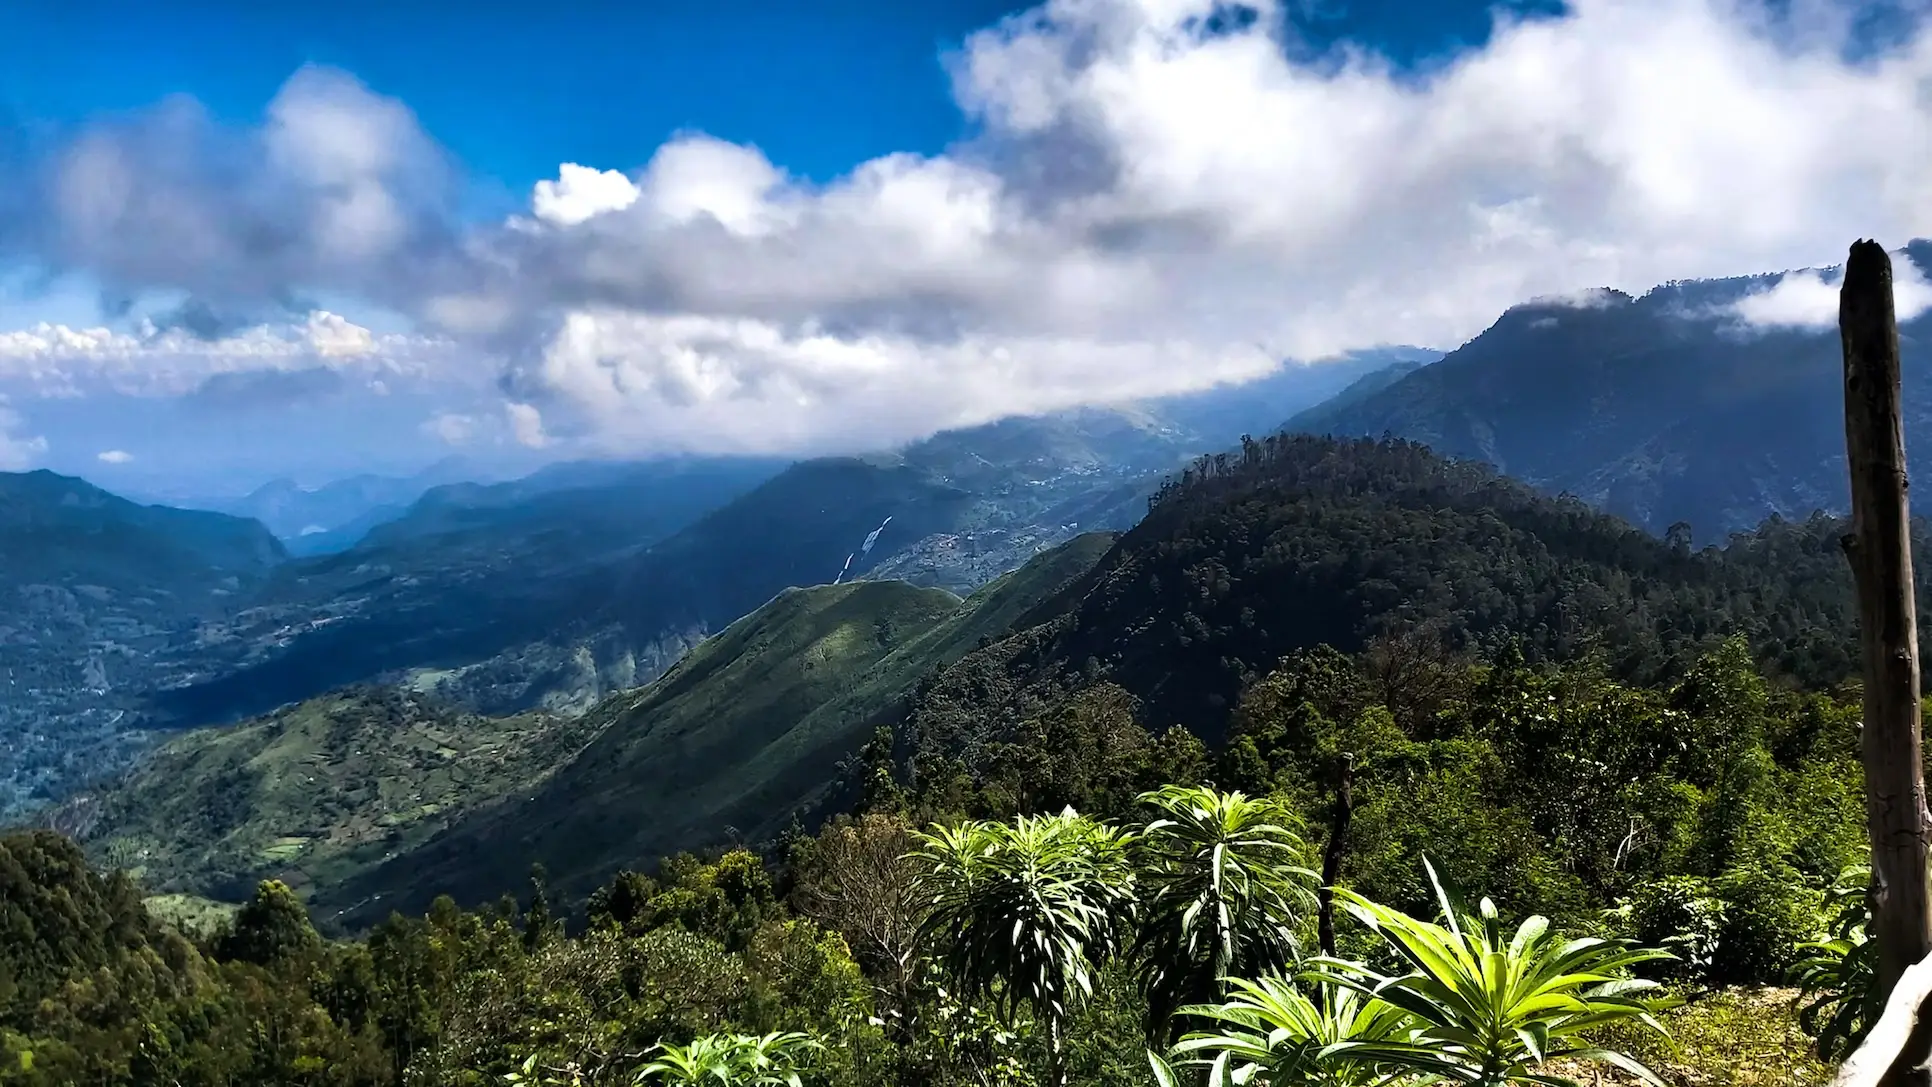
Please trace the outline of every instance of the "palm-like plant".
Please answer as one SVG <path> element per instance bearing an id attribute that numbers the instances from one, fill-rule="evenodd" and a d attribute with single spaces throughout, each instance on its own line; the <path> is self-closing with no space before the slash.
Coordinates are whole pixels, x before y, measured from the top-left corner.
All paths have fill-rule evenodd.
<path id="1" fill-rule="evenodd" d="M 1809 954 L 1791 967 L 1792 980 L 1799 985 L 1807 1002 L 1800 1012 L 1800 1025 L 1815 1038 L 1819 1057 L 1828 1062 L 1841 1060 L 1855 1050 L 1884 1010 L 1882 1002 L 1874 1000 L 1873 975 L 1875 946 L 1868 936 L 1870 868 L 1853 865 L 1840 873 L 1827 894 L 1833 917 L 1828 939 L 1799 945 Z"/>
<path id="2" fill-rule="evenodd" d="M 1277 801 L 1195 787 L 1170 786 L 1140 797 L 1157 815 L 1135 837 L 1132 852 L 1141 886 L 1140 926 L 1134 947 L 1151 1037 L 1164 1036 L 1175 1012 L 1184 1005 L 1218 1000 L 1229 976 L 1256 977 L 1285 973 L 1299 957 L 1296 924 L 1317 905 L 1318 874 L 1303 865 L 1308 847 L 1289 827 L 1293 816 Z"/>
<path id="3" fill-rule="evenodd" d="M 1329 982 L 1315 981 L 1313 997 L 1281 977 L 1254 980 L 1229 979 L 1230 995 L 1225 1003 L 1185 1007 L 1181 1013 L 1211 1021 L 1212 1027 L 1188 1033 L 1174 1047 L 1169 1057 L 1180 1065 L 1207 1068 L 1211 1084 L 1263 1082 L 1278 1087 L 1300 1084 L 1352 1087 L 1386 1078 L 1373 1056 L 1335 1050 L 1344 1043 L 1400 1043 L 1409 1039 L 1412 1017 L 1402 1009 Z M 1180 1079 L 1165 1059 L 1149 1055 L 1162 1087 L 1176 1087 Z"/>
<path id="4" fill-rule="evenodd" d="M 1594 938 L 1563 940 L 1551 933 L 1547 919 L 1535 915 L 1508 933 L 1493 903 L 1485 897 L 1475 912 L 1465 910 L 1424 861 L 1443 911 L 1444 925 L 1425 922 L 1338 888 L 1352 915 L 1382 935 L 1411 968 L 1408 973 L 1386 977 L 1361 964 L 1322 959 L 1323 978 L 1399 1008 L 1412 1018 L 1413 1033 L 1403 1041 L 1350 1040 L 1328 1047 L 1326 1056 L 1392 1065 L 1471 1087 L 1504 1087 L 1509 1084 L 1575 1085 L 1572 1081 L 1537 1070 L 1551 1060 L 1607 1063 L 1660 1087 L 1663 1081 L 1633 1057 L 1590 1044 L 1585 1033 L 1608 1023 L 1633 1020 L 1663 1034 L 1654 1013 L 1669 1003 L 1656 995 L 1657 983 L 1628 976 L 1629 966 L 1673 957 L 1667 953 Z"/>
<path id="5" fill-rule="evenodd" d="M 1021 817 L 1013 823 L 970 822 L 920 835 L 918 899 L 925 911 L 920 936 L 968 999 L 986 999 L 1011 1022 L 1021 1007 L 1029 1008 L 1046 1029 L 1053 1085 L 1065 1084 L 1064 1033 L 1067 1022 L 1092 991 L 1096 968 L 1115 951 L 1132 900 L 1133 874 L 1126 857 L 1126 835 L 1067 810 L 1056 816 Z"/>
<path id="6" fill-rule="evenodd" d="M 801 1067 L 811 1052 L 823 1047 L 818 1041 L 800 1032 L 775 1032 L 767 1035 L 719 1034 L 698 1037 L 686 1046 L 660 1045 L 658 1058 L 637 1071 L 636 1084 L 663 1084 L 670 1087 L 802 1087 Z"/>

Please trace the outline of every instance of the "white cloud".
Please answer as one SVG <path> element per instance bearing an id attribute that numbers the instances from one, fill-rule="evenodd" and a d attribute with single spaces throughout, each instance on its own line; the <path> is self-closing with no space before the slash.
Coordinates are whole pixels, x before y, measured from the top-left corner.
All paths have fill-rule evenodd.
<path id="1" fill-rule="evenodd" d="M 566 162 L 560 168 L 558 181 L 540 181 L 534 187 L 532 209 L 537 218 L 546 223 L 565 226 L 574 225 L 601 213 L 623 209 L 635 202 L 639 194 L 637 188 L 622 172 L 615 170 L 597 170 Z"/>
<path id="2" fill-rule="evenodd" d="M 1721 0 L 1581 0 L 1567 18 L 1500 25 L 1490 44 L 1426 75 L 1401 74 L 1362 52 L 1301 64 L 1281 45 L 1279 8 L 1245 32 L 1204 36 L 1194 29 L 1209 0 L 1057 0 L 970 40 L 955 70 L 959 97 L 985 134 L 941 157 L 884 156 L 822 187 L 791 180 L 755 152 L 692 136 L 667 145 L 632 182 L 638 197 L 565 230 L 537 229 L 480 240 L 496 275 L 438 302 L 512 345 L 512 384 L 555 433 L 581 429 L 631 447 L 848 447 L 1001 414 L 1211 383 L 1253 372 L 1256 356 L 1317 357 L 1386 341 L 1456 345 L 1524 298 L 1596 306 L 1667 280 L 1824 263 L 1859 235 L 1903 239 L 1932 229 L 1932 121 L 1915 88 L 1932 74 L 1932 43 L 1921 33 L 1869 62 L 1842 60 L 1841 41 Z"/>
<path id="3" fill-rule="evenodd" d="M 534 405 L 509 400 L 505 405 L 505 415 L 513 436 L 518 443 L 529 448 L 542 448 L 550 443 L 541 413 Z"/>
<path id="4" fill-rule="evenodd" d="M 1932 232 L 1932 118 L 1919 89 L 1932 80 L 1932 44 L 1920 12 L 1879 56 L 1845 60 L 1846 5 L 1802 4 L 1780 17 L 1756 0 L 1575 0 L 1564 18 L 1501 23 L 1487 45 L 1423 73 L 1401 72 L 1361 49 L 1316 57 L 1286 46 L 1284 0 L 1260 0 L 1261 18 L 1243 31 L 1202 34 L 1213 0 L 1052 0 L 973 37 L 955 60 L 955 91 L 976 135 L 939 156 L 885 155 L 822 185 L 798 179 L 757 150 L 690 133 L 625 163 L 569 164 L 532 191 L 530 214 L 483 230 L 459 225 L 437 186 L 439 155 L 401 105 L 313 69 L 290 81 L 264 130 L 225 137 L 249 150 L 261 176 L 237 183 L 195 148 L 217 136 L 199 114 L 161 111 L 138 131 L 109 129 L 68 149 L 41 243 L 56 259 L 123 280 L 223 297 L 281 298 L 307 287 L 358 293 L 421 319 L 505 370 L 504 424 L 526 445 L 582 441 L 629 449 L 848 449 L 1004 414 L 1197 387 L 1254 373 L 1274 357 L 1321 357 L 1376 343 L 1458 344 L 1528 297 L 1600 305 L 1606 285 L 1636 294 L 1661 281 L 1830 264 L 1862 235 L 1897 243 Z M 1739 306 L 1746 321 L 1816 323 L 1826 283 L 1794 276 Z M 404 354 L 399 344 L 307 334 L 362 359 Z"/>
<path id="5" fill-rule="evenodd" d="M 423 432 L 451 446 L 465 445 L 475 437 L 479 426 L 479 420 L 471 415 L 453 412 L 441 412 L 426 420 L 422 426 Z"/>
<path id="6" fill-rule="evenodd" d="M 135 459 L 132 454 L 118 449 L 104 450 L 97 454 L 97 460 L 105 464 L 120 465 L 130 463 Z"/>
<path id="7" fill-rule="evenodd" d="M 37 435 L 29 436 L 19 432 L 24 422 L 17 413 L 7 406 L 4 398 L 0 398 L 0 471 L 15 472 L 27 470 L 47 452 L 49 445 L 45 438 Z"/>
<path id="8" fill-rule="evenodd" d="M 1587 288 L 1579 290 L 1538 296 L 1530 300 L 1529 305 L 1544 306 L 1555 306 L 1573 309 L 1606 309 L 1629 302 L 1629 296 L 1608 288 Z"/>
<path id="9" fill-rule="evenodd" d="M 353 324 L 341 316 L 324 311 L 313 311 L 307 317 L 304 342 L 318 355 L 325 358 L 356 357 L 370 355 L 377 351 L 377 340 L 369 329 Z"/>
<path id="10" fill-rule="evenodd" d="M 408 286 L 448 254 L 454 198 L 446 158 L 402 103 L 372 93 L 346 73 L 307 66 L 294 74 L 268 106 L 265 124 L 253 130 L 226 129 L 189 98 L 173 96 L 145 114 L 95 124 L 28 174 L 36 183 L 18 199 L 14 227 L 35 260 L 57 271 L 82 270 L 112 288 L 175 287 L 223 307 L 277 307 L 294 292 L 338 288 L 358 293 L 407 296 Z"/>
<path id="11" fill-rule="evenodd" d="M 752 453 L 817 452 L 881 447 L 924 436 L 936 429 L 974 425 L 1015 413 L 1040 413 L 1092 402 L 1098 389 L 1117 402 L 1196 388 L 1204 372 L 1242 380 L 1274 369 L 1277 360 L 1256 346 L 1216 348 L 1211 354 L 1185 341 L 962 337 L 946 344 L 900 335 L 842 336 L 755 320 L 683 316 L 661 318 L 613 309 L 571 313 L 534 368 L 518 374 L 521 383 L 543 389 L 586 424 L 589 441 L 616 449 L 699 449 Z M 541 444 L 543 418 L 531 404 L 512 404 L 511 418 L 524 444 Z"/>
<path id="12" fill-rule="evenodd" d="M 1799 328 L 1822 329 L 1834 326 L 1838 318 L 1839 294 L 1844 272 L 1841 266 L 1822 273 L 1811 269 L 1786 273 L 1768 288 L 1748 294 L 1734 304 L 1734 313 L 1745 325 L 1766 328 Z M 1895 254 L 1893 261 L 1895 311 L 1900 320 L 1909 320 L 1932 308 L 1932 287 L 1913 262 Z"/>
<path id="13" fill-rule="evenodd" d="M 211 376 L 259 371 L 293 371 L 325 366 L 376 375 L 387 374 L 421 379 L 462 373 L 465 367 L 453 343 L 442 338 L 411 334 L 377 334 L 334 313 L 315 311 L 298 323 L 258 326 L 211 341 L 179 329 L 158 330 L 148 323 L 137 333 L 46 324 L 0 334 L 0 384 L 41 395 L 76 395 L 97 387 L 137 395 L 179 395 Z"/>

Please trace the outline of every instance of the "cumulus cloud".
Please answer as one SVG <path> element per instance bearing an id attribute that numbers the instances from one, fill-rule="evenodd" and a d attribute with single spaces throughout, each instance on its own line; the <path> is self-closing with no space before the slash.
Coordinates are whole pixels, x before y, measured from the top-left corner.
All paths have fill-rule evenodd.
<path id="1" fill-rule="evenodd" d="M 511 360 L 508 384 L 560 434 L 579 427 L 625 446 L 794 447 L 854 445 L 1017 412 L 1174 391 L 1252 376 L 1273 357 L 1317 357 L 1385 341 L 1458 344 L 1523 298 L 1591 306 L 1672 278 L 1727 275 L 1819 263 L 1859 235 L 1907 238 L 1932 226 L 1932 123 L 1914 88 L 1932 73 L 1932 47 L 1919 28 L 1880 56 L 1846 61 L 1842 21 L 1778 22 L 1764 8 L 1702 0 L 1581 0 L 1566 18 L 1500 23 L 1489 45 L 1426 74 L 1402 73 L 1363 51 L 1306 59 L 1293 48 L 1280 6 L 1222 33 L 1203 30 L 1207 0 L 1055 0 L 972 38 L 954 66 L 959 100 L 983 134 L 942 156 L 887 155 L 827 185 L 805 185 L 751 149 L 690 135 L 661 148 L 626 189 L 600 174 L 613 207 L 476 240 L 494 273 L 433 303 L 458 329 L 496 342 Z M 1857 134 L 1888 131 L 1882 147 Z"/>
<path id="2" fill-rule="evenodd" d="M 4 398 L 0 398 L 0 471 L 15 472 L 27 470 L 48 451 L 48 443 L 43 436 L 22 434 L 21 429 L 24 424 L 19 414 L 10 408 Z"/>
<path id="3" fill-rule="evenodd" d="M 183 288 L 208 305 L 227 310 L 278 311 L 298 288 L 394 292 L 447 252 L 453 192 L 446 158 L 402 103 L 375 94 L 344 73 L 312 66 L 297 72 L 269 105 L 264 124 L 248 131 L 225 128 L 192 100 L 177 96 L 133 118 L 95 125 L 41 154 L 27 179 L 26 213 L 1 234 L 56 271 L 83 269 L 116 291 L 161 286 Z"/>
<path id="4" fill-rule="evenodd" d="M 1007 414 L 1035 414 L 1093 402 L 1138 400 L 1195 385 L 1202 374 L 1244 379 L 1267 373 L 1277 361 L 1257 346 L 1204 349 L 1184 341 L 1145 342 L 1033 337 L 1021 341 L 969 335 L 938 343 L 898 334 L 835 334 L 811 328 L 789 329 L 764 321 L 683 315 L 660 317 L 609 309 L 572 313 L 533 366 L 518 371 L 514 387 L 570 408 L 582 440 L 615 449 L 676 448 L 766 454 L 876 448 L 918 438 L 939 429 L 987 423 Z M 532 404 L 512 404 L 512 421 L 526 444 L 541 445 L 543 418 Z"/>
<path id="5" fill-rule="evenodd" d="M 104 464 L 119 465 L 130 463 L 136 458 L 130 453 L 117 449 L 110 449 L 98 453 L 96 459 Z"/>
<path id="6" fill-rule="evenodd" d="M 558 181 L 539 181 L 534 188 L 531 210 L 544 223 L 567 226 L 576 224 L 601 213 L 626 208 L 637 200 L 638 190 L 628 177 L 619 170 L 597 170 L 566 162 L 560 168 Z"/>
<path id="7" fill-rule="evenodd" d="M 1296 41 L 1286 0 L 1257 0 L 1258 19 L 1213 23 L 1214 0 L 1054 0 L 973 36 L 952 62 L 956 96 L 975 136 L 939 155 L 887 154 L 825 184 L 802 181 L 753 148 L 686 133 L 632 163 L 569 164 L 533 190 L 529 214 L 482 229 L 452 226 L 437 151 L 404 108 L 330 72 L 305 71 L 282 92 L 263 130 L 223 135 L 187 106 L 167 106 L 138 126 L 90 133 L 55 158 L 44 249 L 133 286 L 176 286 L 200 297 L 281 300 L 324 287 L 358 290 L 502 367 L 506 425 L 527 446 L 583 440 L 626 450 L 855 448 L 1012 413 L 1181 391 L 1251 377 L 1282 357 L 1313 358 L 1390 341 L 1453 346 L 1528 297 L 1598 305 L 1602 286 L 1637 293 L 1661 281 L 1827 264 L 1856 236 L 1903 240 L 1932 232 L 1932 118 L 1918 89 L 1932 78 L 1932 43 L 1919 10 L 1898 17 L 1898 38 L 1874 54 L 1846 59 L 1854 3 L 1767 6 L 1757 0 L 1575 0 L 1564 17 L 1499 23 L 1488 45 L 1415 73 L 1356 48 L 1315 55 Z M 1825 282 L 1791 278 L 1739 309 L 1750 321 L 1815 310 Z M 230 170 L 206 145 L 241 146 L 247 170 Z"/>

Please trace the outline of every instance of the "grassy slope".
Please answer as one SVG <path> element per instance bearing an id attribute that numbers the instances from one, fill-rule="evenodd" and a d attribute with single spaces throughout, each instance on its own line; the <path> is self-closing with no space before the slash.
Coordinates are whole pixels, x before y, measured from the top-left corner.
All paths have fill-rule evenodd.
<path id="1" fill-rule="evenodd" d="M 588 736 L 581 723 L 534 715 L 493 719 L 449 712 L 420 697 L 359 688 L 327 695 L 236 726 L 190 732 L 170 741 L 120 784 L 71 809 L 88 820 L 86 839 L 97 858 L 132 868 L 159 892 L 189 891 L 238 900 L 261 878 L 281 878 L 298 888 L 334 882 L 360 867 L 417 844 L 447 824 L 458 810 L 541 778 L 572 755 Z"/>
<path id="2" fill-rule="evenodd" d="M 176 893 L 150 896 L 143 900 L 147 910 L 155 919 L 186 934 L 204 937 L 212 936 L 231 923 L 239 907 L 234 904 L 221 902 L 193 895 Z"/>
<path id="3" fill-rule="evenodd" d="M 540 860 L 565 893 L 582 894 L 619 867 L 646 865 L 671 852 L 769 835 L 830 786 L 840 762 L 852 753 L 928 671 L 957 659 L 1091 567 L 1111 544 L 1111 536 L 1078 537 L 962 600 L 948 593 L 894 582 L 862 582 L 789 591 L 698 647 L 654 685 L 609 700 L 585 718 L 598 737 L 539 789 L 505 797 L 415 850 L 349 881 L 318 901 L 324 910 L 347 907 L 349 924 L 373 922 L 393 907 L 419 911 L 436 892 L 478 902 L 517 885 L 531 863 Z"/>

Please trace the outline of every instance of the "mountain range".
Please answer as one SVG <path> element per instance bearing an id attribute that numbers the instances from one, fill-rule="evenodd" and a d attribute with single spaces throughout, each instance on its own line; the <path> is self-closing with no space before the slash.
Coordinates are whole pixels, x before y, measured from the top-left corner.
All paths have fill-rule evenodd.
<path id="1" fill-rule="evenodd" d="M 1755 526 L 1770 514 L 1803 517 L 1816 509 L 1842 514 L 1849 503 L 1843 433 L 1841 349 L 1835 327 L 1753 327 L 1740 318 L 1738 302 L 1777 285 L 1778 275 L 1667 284 L 1638 297 L 1607 290 L 1576 300 L 1529 303 L 1510 310 L 1486 331 L 1439 362 L 1375 388 L 1388 372 L 1289 421 L 1295 431 L 1344 436 L 1395 435 L 1424 443 L 1446 455 L 1476 459 L 1553 493 L 1570 493 L 1658 533 L 1683 522 L 1699 540 L 1712 541 Z M 1906 447 L 1916 474 L 1932 469 L 1932 361 L 1923 350 L 1932 322 L 1920 315 L 1901 324 Z M 1902 275 L 1932 273 L 1932 243 L 1914 242 L 1898 255 Z"/>
<path id="2" fill-rule="evenodd" d="M 364 688 L 327 695 L 231 728 L 192 730 L 169 742 L 118 784 L 68 800 L 55 819 L 106 860 L 138 868 L 154 890 L 235 899 L 264 877 L 303 888 L 320 915 L 349 930 L 426 908 L 437 893 L 486 902 L 541 861 L 556 891 L 577 900 L 621 870 L 686 850 L 771 841 L 850 805 L 882 761 L 930 792 L 957 775 L 965 792 L 993 791 L 1052 808 L 1093 791 L 1112 762 L 1144 766 L 1170 726 L 1218 747 L 1240 694 L 1287 656 L 1367 650 L 1392 706 L 1427 697 L 1429 668 L 1457 653 L 1494 654 L 1515 646 L 1536 661 L 1595 659 L 1612 674 L 1645 681 L 1676 674 L 1727 634 L 1747 637 L 1766 666 L 1806 686 L 1830 685 L 1851 674 L 1855 607 L 1831 520 L 1777 523 L 1719 550 L 1691 551 L 1582 506 L 1405 443 L 1277 437 L 1251 443 L 1240 459 L 1209 460 L 1158 492 L 1149 515 L 1125 534 L 1085 534 L 1044 552 L 968 597 L 888 579 L 789 589 L 698 645 L 653 683 L 606 698 L 586 713 L 473 717 L 410 693 Z"/>
<path id="3" fill-rule="evenodd" d="M 468 481 L 474 474 L 474 468 L 459 458 L 447 458 L 407 477 L 360 474 L 309 487 L 287 478 L 273 479 L 241 497 L 178 500 L 170 504 L 207 509 L 257 520 L 278 537 L 293 555 L 312 555 L 350 547 L 372 527 L 404 515 L 425 492 L 440 485 Z"/>
<path id="4" fill-rule="evenodd" d="M 141 506 L 47 472 L 6 478 L 13 516 L 0 518 L 0 554 L 32 621 L 0 627 L 10 670 L 7 772 L 13 812 L 66 798 L 53 812 L 172 890 L 228 893 L 267 873 L 293 879 L 354 925 L 410 898 L 409 871 L 436 872 L 428 886 L 484 895 L 541 858 L 564 890 L 584 891 L 618 867 L 734 834 L 768 837 L 852 787 L 839 767 L 878 725 L 899 725 L 898 749 L 980 765 L 1026 728 L 1110 689 L 1150 733 L 1176 723 L 1212 741 L 1241 689 L 1282 655 L 1325 643 L 1352 652 L 1416 630 L 1458 651 L 1491 652 L 1510 638 L 1553 660 L 1595 653 L 1627 675 L 1667 675 L 1722 632 L 1744 632 L 1771 665 L 1813 683 L 1845 676 L 1849 609 L 1832 523 L 1806 514 L 1843 507 L 1835 342 L 1821 330 L 1746 327 L 1737 304 L 1777 282 L 1758 277 L 1523 304 L 1448 357 L 1409 348 L 1361 355 L 1167 402 L 1073 411 L 942 434 L 897 451 L 796 462 L 694 457 L 637 464 L 560 464 L 521 481 L 435 485 L 336 553 L 295 556 L 259 521 Z M 1918 320 L 1905 324 L 1908 450 L 1932 440 Z M 301 796 L 352 766 L 373 785 L 322 811 Z M 478 761 L 461 738 L 512 746 L 536 756 Z M 154 730 L 245 720 L 236 728 L 165 737 Z M 1404 439 L 1349 443 L 1288 436 L 1298 432 Z M 1730 539 L 1724 550 L 1691 551 L 1684 524 L 1703 540 Z M 220 805 L 182 808 L 186 782 Z"/>
<path id="5" fill-rule="evenodd" d="M 215 514 L 196 515 L 244 527 L 262 542 L 265 558 L 220 594 L 185 612 L 176 602 L 129 597 L 112 632 L 79 618 L 56 633 L 11 632 L 15 673 L 50 677 L 14 686 L 0 767 L 0 811 L 28 809 L 93 776 L 115 773 L 154 737 L 151 729 L 231 722 L 361 682 L 400 684 L 474 713 L 584 712 L 605 696 L 649 682 L 695 645 L 788 587 L 886 577 L 967 593 L 1075 534 L 1132 525 L 1157 480 L 1196 454 L 1224 446 L 1245 431 L 1263 429 L 1393 362 L 1434 357 L 1416 349 L 1389 349 L 1311 365 L 1291 364 L 1257 383 L 1158 402 L 1018 419 L 936 437 L 895 452 L 787 464 L 748 458 L 674 458 L 642 463 L 560 463 L 519 481 L 435 485 L 342 551 L 294 556 L 261 524 Z M 23 535 L 13 543 L 74 579 L 95 564 L 119 561 L 111 549 L 92 557 Z M 364 482 L 319 491 L 346 525 L 380 507 L 385 488 Z M 107 670 L 81 664 L 132 638 L 140 659 Z M 117 584 L 166 584 L 171 576 L 131 567 Z M 167 546 L 145 550 L 197 571 L 204 561 Z M 49 504 L 48 518 L 62 516 L 57 496 L 24 491 L 19 501 Z M 104 494 L 77 479 L 60 486 Z"/>
<path id="6" fill-rule="evenodd" d="M 0 620 L 0 746 L 1 816 L 35 795 L 56 795 L 62 786 L 96 767 L 119 765 L 140 745 L 140 735 L 127 727 L 129 716 L 140 714 L 142 693 L 185 679 L 178 661 L 197 644 L 200 624 L 230 613 L 288 557 L 281 543 L 258 522 L 217 513 L 139 505 L 76 479 L 41 471 L 0 476 Z"/>

